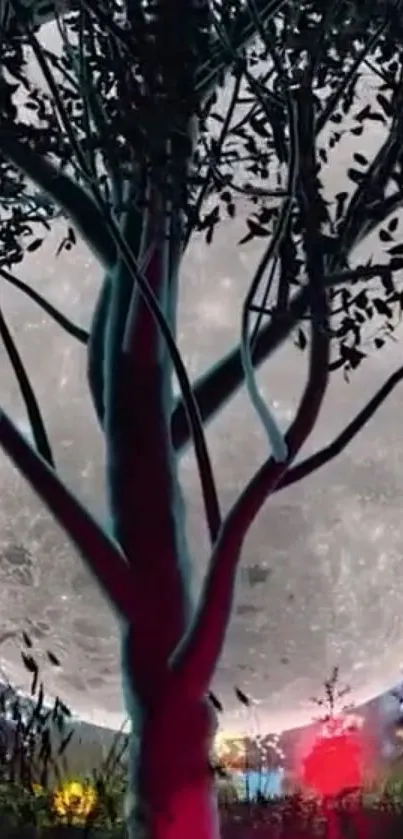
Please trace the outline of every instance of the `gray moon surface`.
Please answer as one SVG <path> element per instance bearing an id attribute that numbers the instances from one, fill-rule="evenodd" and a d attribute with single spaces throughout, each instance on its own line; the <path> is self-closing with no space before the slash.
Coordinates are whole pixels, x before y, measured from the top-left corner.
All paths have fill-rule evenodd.
<path id="1" fill-rule="evenodd" d="M 307 723 L 316 711 L 310 698 L 320 695 L 333 666 L 339 665 L 341 681 L 352 686 L 351 699 L 362 703 L 398 681 L 403 663 L 402 501 L 403 491 L 403 445 L 400 390 L 396 390 L 369 425 L 339 458 L 292 488 L 275 495 L 266 504 L 245 541 L 231 623 L 213 687 L 225 706 L 225 726 L 242 730 L 245 722 L 233 691 L 234 684 L 256 699 L 260 725 L 272 731 Z M 82 561 L 53 520 L 4 455 L 0 454 L 0 611 L 2 618 L 0 662 L 4 674 L 25 691 L 30 683 L 20 658 L 22 629 L 31 635 L 49 696 L 60 695 L 83 720 L 116 728 L 124 718 L 120 681 L 118 632 L 114 617 Z M 96 515 L 105 516 L 103 442 L 91 407 L 85 376 L 85 351 L 26 298 L 3 282 L 1 303 L 42 407 L 61 475 Z M 236 245 L 244 232 L 246 207 L 239 205 L 237 220 L 222 222 L 210 247 L 196 236 L 183 263 L 177 339 L 192 378 L 200 373 L 238 340 L 242 301 L 263 245 Z M 102 275 L 84 244 L 56 258 L 56 249 L 66 229 L 60 221 L 41 249 L 25 259 L 18 274 L 80 324 L 88 326 Z M 266 456 L 268 443 L 243 388 L 209 427 L 207 434 L 224 512 L 228 509 L 250 476 Z M 318 425 L 304 452 L 308 453 L 328 443 L 401 362 L 401 344 L 398 340 L 369 358 L 348 384 L 335 372 Z M 289 342 L 258 373 L 259 386 L 284 428 L 291 421 L 306 376 L 306 357 Z M 180 474 L 187 505 L 187 529 L 195 569 L 194 594 L 197 598 L 210 553 L 193 453 L 189 450 L 181 460 Z M 4 350 L 0 353 L 1 404 L 27 432 L 26 415 Z M 324 177 L 329 196 L 344 188 L 343 177 L 354 149 L 349 140 L 340 144 Z M 353 259 L 378 255 L 376 238 L 366 241 Z M 376 126 L 365 141 L 369 156 L 375 152 L 383 131 Z M 53 668 L 45 657 L 49 648 L 59 657 L 62 667 Z M 361 98 L 372 95 L 370 79 Z"/>

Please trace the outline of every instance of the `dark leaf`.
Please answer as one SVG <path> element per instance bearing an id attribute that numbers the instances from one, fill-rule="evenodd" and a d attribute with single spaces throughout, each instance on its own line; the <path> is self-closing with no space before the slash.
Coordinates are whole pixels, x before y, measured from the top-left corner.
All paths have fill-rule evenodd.
<path id="1" fill-rule="evenodd" d="M 366 308 L 368 304 L 368 299 L 367 292 L 364 290 L 358 294 L 356 298 L 354 298 L 353 302 L 358 308 L 362 309 L 366 309 Z"/>
<path id="2" fill-rule="evenodd" d="M 372 112 L 368 115 L 368 119 L 372 120 L 373 121 L 380 122 L 383 124 L 385 123 L 385 119 L 383 115 L 377 112 Z"/>
<path id="3" fill-rule="evenodd" d="M 269 129 L 268 122 L 266 115 L 262 116 L 252 116 L 249 121 L 252 129 L 259 137 L 266 140 L 271 138 L 271 134 Z"/>
<path id="4" fill-rule="evenodd" d="M 347 175 L 354 183 L 361 184 L 363 180 L 364 176 L 365 175 L 361 172 L 350 167 L 347 171 Z"/>
<path id="5" fill-rule="evenodd" d="M 21 652 L 21 657 L 24 665 L 27 670 L 31 673 L 36 673 L 39 669 L 37 664 L 35 660 L 31 655 L 27 654 L 28 653 Z"/>
<path id="6" fill-rule="evenodd" d="M 401 257 L 394 257 L 390 260 L 389 265 L 390 269 L 393 271 L 398 271 L 403 269 L 403 256 Z"/>
<path id="7" fill-rule="evenodd" d="M 73 736 L 74 736 L 74 730 L 71 730 L 62 741 L 58 749 L 57 753 L 59 757 L 64 753 Z"/>
<path id="8" fill-rule="evenodd" d="M 379 231 L 379 237 L 380 241 L 384 242 L 388 242 L 393 241 L 393 237 L 389 232 L 389 231 L 383 228 Z"/>
<path id="9" fill-rule="evenodd" d="M 247 219 L 246 223 L 249 229 L 249 233 L 247 233 L 240 241 L 239 239 L 239 244 L 244 244 L 246 243 L 256 236 L 259 237 L 266 237 L 270 235 L 270 231 L 265 227 L 256 221 L 252 219 Z"/>
<path id="10" fill-rule="evenodd" d="M 235 687 L 234 690 L 235 694 L 237 698 L 241 703 L 247 707 L 251 706 L 251 702 L 247 695 L 241 690 L 237 687 Z"/>
<path id="11" fill-rule="evenodd" d="M 371 112 L 371 108 L 370 105 L 366 105 L 355 117 L 356 120 L 361 123 L 366 119 L 368 118 Z"/>
<path id="12" fill-rule="evenodd" d="M 387 294 L 393 294 L 395 290 L 392 274 L 392 270 L 397 270 L 392 265 L 394 260 L 392 259 L 389 265 L 387 270 L 382 271 L 381 276 L 381 281 L 384 288 Z M 401 265 L 397 267 L 403 267 L 403 258 L 397 258 L 397 262 Z"/>
<path id="13" fill-rule="evenodd" d="M 356 369 L 364 358 L 366 357 L 364 353 L 355 347 L 351 347 L 347 345 L 343 344 L 340 347 L 340 353 L 343 361 L 348 363 L 352 370 Z"/>
<path id="14" fill-rule="evenodd" d="M 63 715 L 70 718 L 72 714 L 69 708 L 58 698 L 57 697 L 58 705 L 58 706 Z"/>
<path id="15" fill-rule="evenodd" d="M 223 712 L 223 706 L 221 702 L 211 690 L 208 694 L 208 698 L 211 703 L 215 709 L 221 713 Z"/>
<path id="16" fill-rule="evenodd" d="M 390 233 L 392 233 L 396 232 L 398 225 L 398 217 L 393 217 L 388 224 L 388 229 Z"/>
<path id="17" fill-rule="evenodd" d="M 23 641 L 26 647 L 31 648 L 33 647 L 33 645 L 32 641 L 28 634 L 24 631 L 23 630 L 22 635 Z"/>
<path id="18" fill-rule="evenodd" d="M 26 250 L 31 253 L 35 251 L 42 245 L 43 239 L 39 238 L 37 238 L 26 247 Z"/>
<path id="19" fill-rule="evenodd" d="M 363 126 L 361 125 L 351 129 L 351 133 L 356 136 L 358 136 L 362 135 L 363 131 Z"/>
<path id="20" fill-rule="evenodd" d="M 369 165 L 368 164 L 368 160 L 363 154 L 356 152 L 353 156 L 355 161 L 360 165 L 365 166 Z"/>
<path id="21" fill-rule="evenodd" d="M 60 667 L 61 665 L 60 661 L 54 653 L 50 651 L 47 651 L 47 656 L 50 662 L 53 666 Z"/>
<path id="22" fill-rule="evenodd" d="M 301 328 L 299 328 L 297 332 L 297 346 L 302 350 L 304 350 L 307 344 L 307 339 L 305 335 L 305 334 Z"/>
<path id="23" fill-rule="evenodd" d="M 392 318 L 392 311 L 390 307 L 385 303 L 385 301 L 380 298 L 375 298 L 372 302 L 378 314 L 386 316 L 388 318 Z"/>
<path id="24" fill-rule="evenodd" d="M 394 256 L 403 255 L 403 244 L 397 244 L 387 250 L 389 254 Z"/>

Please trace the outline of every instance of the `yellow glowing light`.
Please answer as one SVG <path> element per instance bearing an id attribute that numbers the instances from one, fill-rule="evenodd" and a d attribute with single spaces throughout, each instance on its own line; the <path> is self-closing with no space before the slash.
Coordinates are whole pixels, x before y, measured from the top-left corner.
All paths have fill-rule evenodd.
<path id="1" fill-rule="evenodd" d="M 52 802 L 53 808 L 59 817 L 71 823 L 75 824 L 84 822 L 94 811 L 97 801 L 97 795 L 94 787 L 89 784 L 74 780 L 71 780 L 66 782 L 54 791 L 52 798 Z"/>
<path id="2" fill-rule="evenodd" d="M 227 768 L 236 768 L 245 766 L 246 752 L 246 746 L 244 738 L 237 734 L 233 734 L 228 731 L 219 731 L 216 735 L 213 747 L 213 751 L 215 758 Z"/>

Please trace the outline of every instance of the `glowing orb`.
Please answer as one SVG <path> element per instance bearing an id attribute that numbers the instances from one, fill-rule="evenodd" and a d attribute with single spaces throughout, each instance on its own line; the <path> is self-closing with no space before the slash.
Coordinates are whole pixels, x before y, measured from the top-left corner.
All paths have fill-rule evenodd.
<path id="1" fill-rule="evenodd" d="M 240 737 L 236 734 L 232 734 L 226 731 L 218 731 L 215 739 L 213 749 L 214 756 L 224 768 L 234 770 L 241 769 L 245 769 L 246 757 L 246 746 L 244 738 Z"/>
<path id="2" fill-rule="evenodd" d="M 315 741 L 311 750 L 302 763 L 302 780 L 304 785 L 321 796 L 333 796 L 347 790 L 356 788 L 361 786 L 363 779 L 363 744 L 358 728 L 347 725 L 345 721 L 340 725 L 332 721 L 332 725 L 324 727 Z"/>

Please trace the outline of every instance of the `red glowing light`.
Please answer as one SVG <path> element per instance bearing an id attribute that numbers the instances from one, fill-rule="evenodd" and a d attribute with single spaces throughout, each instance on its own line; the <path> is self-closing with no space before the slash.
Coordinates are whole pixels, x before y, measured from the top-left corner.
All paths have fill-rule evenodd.
<path id="1" fill-rule="evenodd" d="M 363 760 L 361 739 L 357 730 L 352 731 L 345 728 L 334 732 L 324 731 L 316 740 L 311 750 L 302 763 L 302 778 L 304 785 L 322 796 L 334 796 L 343 791 L 359 787 L 362 782 L 362 772 Z"/>

